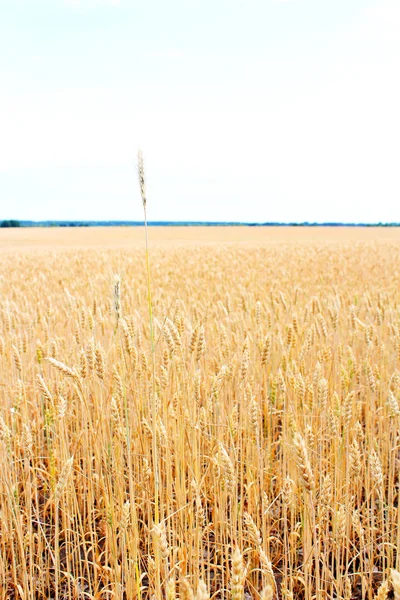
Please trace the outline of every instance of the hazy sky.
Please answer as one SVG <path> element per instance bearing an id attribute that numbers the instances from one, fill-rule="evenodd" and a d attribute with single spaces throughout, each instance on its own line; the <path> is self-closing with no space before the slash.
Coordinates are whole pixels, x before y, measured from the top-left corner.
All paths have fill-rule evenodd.
<path id="1" fill-rule="evenodd" d="M 41 219 L 142 219 L 142 210 L 136 176 L 136 157 L 138 146 L 143 150 L 147 177 L 149 218 L 153 220 L 312 221 L 400 221 L 400 0 L 11 0 L 0 4 L 0 218 Z"/>

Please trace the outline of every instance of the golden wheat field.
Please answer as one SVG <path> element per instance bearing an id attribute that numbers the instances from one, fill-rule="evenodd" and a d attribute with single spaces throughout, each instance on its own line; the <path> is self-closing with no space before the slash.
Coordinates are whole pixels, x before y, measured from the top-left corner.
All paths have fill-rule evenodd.
<path id="1" fill-rule="evenodd" d="M 399 496 L 400 435 L 400 232 L 396 229 L 157 228 L 149 230 L 154 349 L 151 342 L 143 229 L 8 230 L 0 234 L 0 599 L 190 600 L 223 599 L 400 599 L 399 564 L 400 525 Z"/>

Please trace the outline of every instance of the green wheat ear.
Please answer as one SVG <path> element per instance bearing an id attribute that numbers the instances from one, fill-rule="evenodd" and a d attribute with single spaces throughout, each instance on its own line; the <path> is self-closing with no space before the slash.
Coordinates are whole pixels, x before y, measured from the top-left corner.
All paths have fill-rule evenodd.
<path id="1" fill-rule="evenodd" d="M 144 209 L 145 215 L 145 225 L 146 223 L 146 205 L 147 201 L 146 196 L 145 179 L 144 174 L 144 170 L 143 155 L 141 150 L 139 148 L 138 155 L 138 173 L 140 190 Z"/>

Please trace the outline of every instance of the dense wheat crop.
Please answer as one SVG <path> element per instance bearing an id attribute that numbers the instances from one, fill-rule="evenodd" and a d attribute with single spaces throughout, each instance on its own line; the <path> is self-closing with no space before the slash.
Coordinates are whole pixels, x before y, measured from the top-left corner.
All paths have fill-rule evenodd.
<path id="1" fill-rule="evenodd" d="M 150 339 L 144 249 L 60 249 L 2 254 L 0 273 L 0 588 L 2 599 L 76 598 L 115 599 L 297 598 L 386 598 L 391 589 L 390 568 L 396 568 L 400 538 L 399 488 L 400 374 L 400 244 L 394 241 L 351 243 L 281 242 L 277 244 L 156 246 L 150 249 L 155 337 L 154 370 Z"/>

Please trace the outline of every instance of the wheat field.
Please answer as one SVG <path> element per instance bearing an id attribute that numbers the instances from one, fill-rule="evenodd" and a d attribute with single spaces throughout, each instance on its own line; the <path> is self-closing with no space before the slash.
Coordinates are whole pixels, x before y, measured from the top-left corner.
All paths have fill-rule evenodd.
<path id="1" fill-rule="evenodd" d="M 154 336 L 154 351 L 151 342 L 143 231 L 128 229 L 0 232 L 0 599 L 198 599 L 370 599 L 400 598 L 398 547 L 400 543 L 399 480 L 400 443 L 400 234 L 395 230 L 279 230 L 236 228 L 228 230 L 149 232 Z"/>

